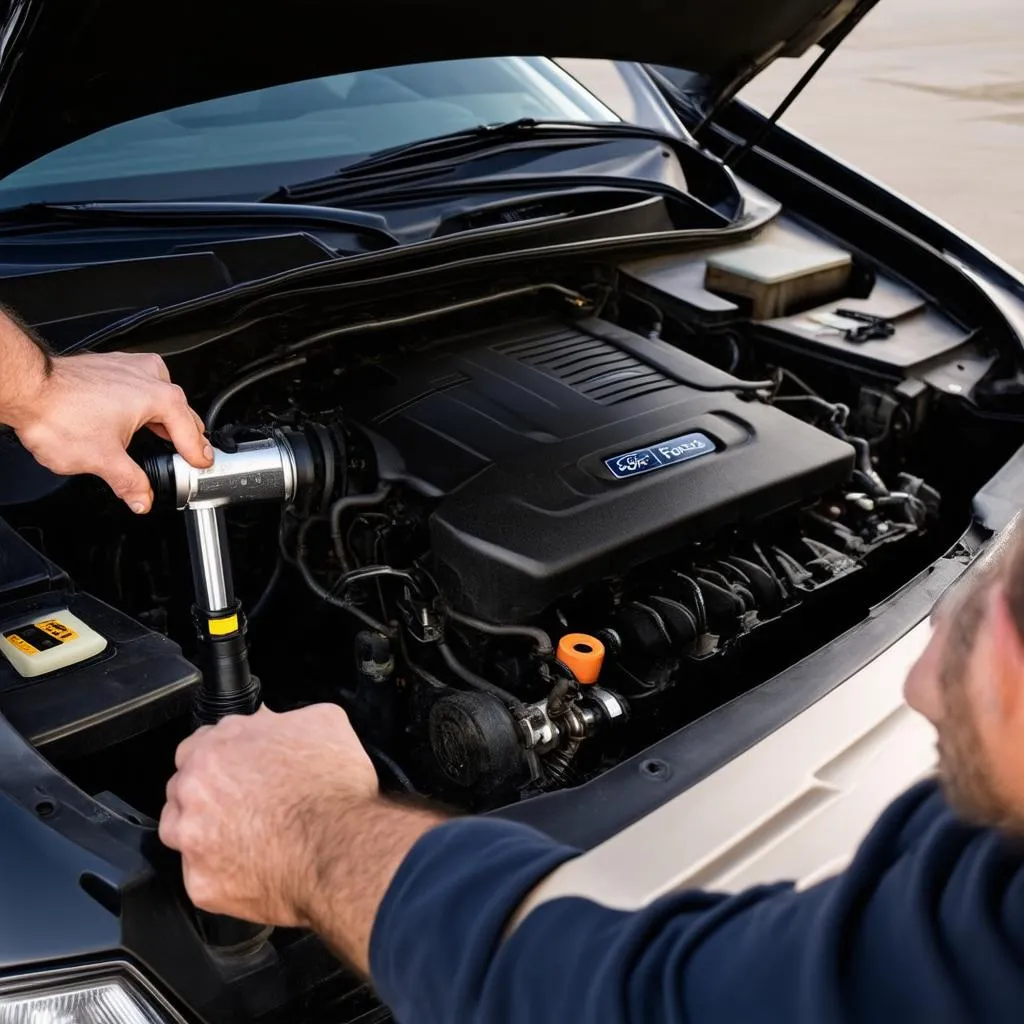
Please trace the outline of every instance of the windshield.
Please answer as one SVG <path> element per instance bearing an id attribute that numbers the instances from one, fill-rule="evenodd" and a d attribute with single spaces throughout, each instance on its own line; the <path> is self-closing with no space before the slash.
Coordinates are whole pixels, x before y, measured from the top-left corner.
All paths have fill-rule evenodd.
<path id="1" fill-rule="evenodd" d="M 0 180 L 0 206 L 73 199 L 131 199 L 244 198 L 262 196 L 285 181 L 312 174 L 324 174 L 383 149 L 481 125 L 527 118 L 579 121 L 615 121 L 619 118 L 574 79 L 548 59 L 512 57 L 436 62 L 330 76 L 243 93 L 172 109 L 113 126 L 48 154 Z"/>

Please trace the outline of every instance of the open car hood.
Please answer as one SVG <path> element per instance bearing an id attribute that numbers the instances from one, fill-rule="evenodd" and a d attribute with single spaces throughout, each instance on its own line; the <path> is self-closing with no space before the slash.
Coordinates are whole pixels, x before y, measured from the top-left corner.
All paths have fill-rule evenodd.
<path id="1" fill-rule="evenodd" d="M 469 0 L 295 0 L 256 7 L 216 0 L 181 0 L 144 7 L 121 0 L 0 0 L 0 177 L 50 151 L 110 125 L 164 109 L 297 80 L 369 68 L 478 56 L 533 55 L 627 59 L 688 69 L 704 76 L 706 91 L 721 94 L 779 56 L 797 55 L 835 30 L 860 6 L 856 0 L 683 0 L 523 0 L 508 6 Z"/>

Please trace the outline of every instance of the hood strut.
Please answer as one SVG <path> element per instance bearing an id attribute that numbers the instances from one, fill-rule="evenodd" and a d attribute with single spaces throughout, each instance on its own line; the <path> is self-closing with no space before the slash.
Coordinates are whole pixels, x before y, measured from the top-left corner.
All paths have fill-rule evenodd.
<path id="1" fill-rule="evenodd" d="M 873 8 L 879 0 L 862 0 L 851 12 L 821 43 L 821 51 L 818 56 L 759 128 L 745 141 L 739 140 L 730 147 L 722 161 L 734 170 L 753 148 L 757 147 L 802 93 L 839 46 Z M 696 135 L 707 128 L 724 104 L 720 102 L 709 111 L 697 130 Z"/>

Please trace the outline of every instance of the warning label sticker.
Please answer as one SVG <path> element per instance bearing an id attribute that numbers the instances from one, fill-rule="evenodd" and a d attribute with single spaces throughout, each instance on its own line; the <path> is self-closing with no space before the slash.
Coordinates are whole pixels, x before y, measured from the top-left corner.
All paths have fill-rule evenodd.
<path id="1" fill-rule="evenodd" d="M 2 635 L 7 642 L 26 655 L 35 655 L 45 650 L 51 649 L 76 639 L 79 634 L 55 618 L 34 624 L 28 624 L 6 632 Z"/>
<path id="2" fill-rule="evenodd" d="M 36 623 L 36 627 L 61 642 L 64 643 L 77 639 L 78 634 L 68 626 L 55 619 L 50 619 Z"/>
<path id="3" fill-rule="evenodd" d="M 38 649 L 34 647 L 20 636 L 14 633 L 9 633 L 4 636 L 10 644 L 25 654 L 30 655 L 35 655 L 39 653 Z"/>

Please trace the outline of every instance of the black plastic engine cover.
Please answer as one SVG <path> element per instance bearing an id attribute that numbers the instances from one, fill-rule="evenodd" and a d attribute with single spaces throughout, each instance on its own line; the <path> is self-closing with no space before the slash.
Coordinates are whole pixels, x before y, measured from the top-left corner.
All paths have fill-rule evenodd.
<path id="1" fill-rule="evenodd" d="M 675 551 L 691 541 L 712 536 L 731 523 L 754 521 L 845 482 L 853 467 L 853 448 L 780 410 L 715 389 L 736 379 L 661 341 L 646 339 L 605 322 L 592 319 L 573 323 L 551 320 L 514 324 L 401 354 L 379 364 L 381 379 L 347 405 L 375 442 L 382 480 L 401 481 L 438 501 L 429 523 L 439 582 L 455 605 L 491 621 L 519 621 L 539 613 L 559 597 L 580 586 Z M 660 456 L 643 450 L 693 434 Z M 626 476 L 618 479 L 606 460 Z"/>

